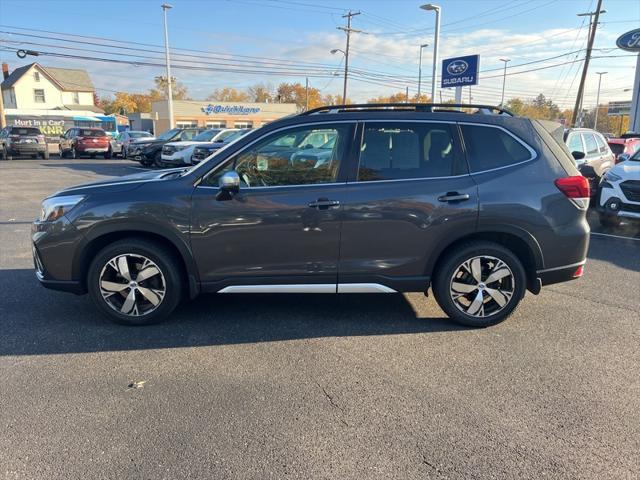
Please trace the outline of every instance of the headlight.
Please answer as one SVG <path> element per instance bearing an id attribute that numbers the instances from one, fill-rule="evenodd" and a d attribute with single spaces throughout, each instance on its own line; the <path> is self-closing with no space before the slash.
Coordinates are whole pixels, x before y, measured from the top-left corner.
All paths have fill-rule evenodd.
<path id="1" fill-rule="evenodd" d="M 71 195 L 69 196 L 63 196 L 48 198 L 42 202 L 42 209 L 40 219 L 40 221 L 55 221 L 67 213 L 85 198 L 81 195 Z"/>
<path id="2" fill-rule="evenodd" d="M 616 174 L 609 171 L 604 176 L 604 177 L 606 180 L 616 182 L 622 180 L 622 177 Z"/>

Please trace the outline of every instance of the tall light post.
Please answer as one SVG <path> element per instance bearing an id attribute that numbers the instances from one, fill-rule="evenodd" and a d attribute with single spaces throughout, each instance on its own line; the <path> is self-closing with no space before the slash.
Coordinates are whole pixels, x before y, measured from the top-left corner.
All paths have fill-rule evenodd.
<path id="1" fill-rule="evenodd" d="M 169 114 L 169 127 L 170 129 L 174 127 L 174 114 L 173 110 L 172 87 L 172 81 L 170 65 L 169 42 L 168 38 L 167 15 L 167 10 L 174 8 L 170 5 L 165 3 L 161 5 L 163 10 L 164 22 L 165 50 L 167 85 L 168 108 Z"/>
<path id="2" fill-rule="evenodd" d="M 348 53 L 341 49 L 333 49 L 329 52 L 332 54 L 335 54 L 339 52 L 343 54 L 345 58 L 344 80 L 343 87 L 343 93 L 342 104 L 346 104 L 347 81 L 348 73 L 348 68 L 347 64 L 348 60 Z"/>
<path id="3" fill-rule="evenodd" d="M 595 73 L 599 76 L 597 93 L 596 102 L 596 107 L 595 114 L 594 125 L 593 129 L 596 130 L 597 126 L 599 110 L 599 103 L 600 91 L 602 75 L 609 73 L 607 72 L 597 72 Z"/>
<path id="4" fill-rule="evenodd" d="M 500 58 L 499 60 L 503 62 L 504 62 L 503 80 L 502 91 L 500 107 L 504 107 L 505 87 L 506 81 L 506 77 L 507 63 L 512 60 L 505 58 Z"/>
<path id="5" fill-rule="evenodd" d="M 417 93 L 418 102 L 420 102 L 421 89 L 422 59 L 422 53 L 423 49 L 429 46 L 427 43 L 420 45 L 419 60 L 419 69 L 418 90 L 418 95 Z"/>
<path id="6" fill-rule="evenodd" d="M 421 9 L 429 11 L 435 11 L 436 18 L 435 19 L 434 47 L 432 79 L 431 102 L 434 103 L 436 95 L 437 74 L 438 58 L 438 49 L 439 39 L 440 21 L 441 7 L 436 5 L 430 4 L 425 4 L 420 7 Z"/>

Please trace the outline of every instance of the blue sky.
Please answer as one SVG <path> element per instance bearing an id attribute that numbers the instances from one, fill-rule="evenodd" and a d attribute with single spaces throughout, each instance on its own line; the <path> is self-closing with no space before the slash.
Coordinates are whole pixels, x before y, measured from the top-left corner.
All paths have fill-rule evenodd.
<path id="1" fill-rule="evenodd" d="M 434 13 L 419 10 L 420 0 L 333 0 L 173 0 L 169 16 L 170 43 L 176 54 L 176 65 L 200 65 L 198 71 L 175 68 L 173 74 L 188 87 L 193 98 L 203 98 L 214 89 L 226 86 L 241 88 L 260 82 L 276 85 L 282 81 L 302 81 L 308 72 L 311 84 L 328 93 L 341 93 L 342 56 L 329 53 L 332 48 L 344 48 L 345 34 L 335 28 L 345 22 L 341 15 L 349 9 L 363 13 L 353 19 L 353 27 L 368 33 L 352 35 L 351 49 L 354 78 L 350 80 L 349 98 L 359 101 L 382 94 L 404 91 L 405 85 L 414 93 L 417 87 L 419 44 L 433 42 Z M 595 8 L 596 0 L 439 0 L 442 11 L 441 57 L 480 53 L 480 85 L 471 89 L 473 101 L 499 104 L 502 82 L 500 57 L 511 58 L 505 96 L 531 98 L 541 91 L 565 109 L 574 102 L 581 63 L 560 64 L 578 59 L 586 45 L 587 23 L 575 15 Z M 161 1 L 133 0 L 0 0 L 0 46 L 7 48 L 24 48 L 75 55 L 161 63 L 163 38 Z M 592 60 L 585 97 L 585 106 L 594 105 L 598 71 L 607 71 L 602 83 L 602 100 L 619 100 L 631 97 L 624 89 L 631 87 L 635 58 L 628 53 L 615 49 L 615 39 L 621 34 L 640 25 L 640 2 L 636 0 L 603 0 L 604 13 L 597 35 L 594 56 L 612 57 Z M 44 65 L 88 69 L 100 95 L 108 95 L 117 90 L 144 91 L 152 85 L 153 77 L 165 73 L 161 67 L 128 65 L 40 55 L 37 60 Z M 426 48 L 423 57 L 423 92 L 429 92 L 432 49 Z M 235 62 L 254 73 L 212 71 L 218 64 Z M 28 62 L 16 58 L 15 53 L 0 49 L 0 58 L 14 68 Z M 117 46 L 142 49 L 147 51 L 120 50 Z M 445 90 L 442 98 L 452 98 L 453 91 Z M 67 34 L 101 38 L 72 37 Z M 276 70 L 278 75 L 264 74 Z M 43 37 L 28 37 L 17 33 Z"/>

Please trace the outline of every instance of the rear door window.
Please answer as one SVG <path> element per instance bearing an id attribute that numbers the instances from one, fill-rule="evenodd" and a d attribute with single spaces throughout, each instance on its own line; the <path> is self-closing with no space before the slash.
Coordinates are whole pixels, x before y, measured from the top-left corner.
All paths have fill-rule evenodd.
<path id="1" fill-rule="evenodd" d="M 570 152 L 577 152 L 586 153 L 582 140 L 581 136 L 578 134 L 571 134 L 568 139 L 567 145 Z"/>
<path id="2" fill-rule="evenodd" d="M 598 154 L 598 146 L 593 134 L 587 133 L 583 133 L 582 135 L 585 143 L 586 153 L 589 156 L 593 156 Z"/>
<path id="3" fill-rule="evenodd" d="M 594 134 L 600 153 L 608 153 L 607 148 L 607 146 L 603 138 L 598 134 Z"/>
<path id="4" fill-rule="evenodd" d="M 454 125 L 435 123 L 371 122 L 364 125 L 357 177 L 358 182 L 443 177 L 468 173 L 463 159 L 459 152 L 453 131 Z"/>
<path id="5" fill-rule="evenodd" d="M 495 127 L 461 124 L 462 131 L 468 160 L 471 172 L 479 172 L 507 166 L 530 160 L 534 156 L 531 151 L 510 134 L 503 130 Z"/>

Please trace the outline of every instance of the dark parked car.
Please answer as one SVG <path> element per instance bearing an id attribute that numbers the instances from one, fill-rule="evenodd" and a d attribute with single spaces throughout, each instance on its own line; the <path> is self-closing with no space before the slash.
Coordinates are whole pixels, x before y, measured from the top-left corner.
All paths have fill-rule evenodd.
<path id="1" fill-rule="evenodd" d="M 0 131 L 0 158 L 6 160 L 10 160 L 15 156 L 20 156 L 27 155 L 33 158 L 42 157 L 40 158 L 49 159 L 49 154 L 44 136 L 38 128 L 28 127 L 24 127 L 8 126 Z"/>
<path id="2" fill-rule="evenodd" d="M 200 133 L 204 132 L 205 128 L 174 128 L 163 133 L 157 137 L 149 140 L 139 139 L 134 142 L 129 144 L 127 151 L 128 158 L 138 161 L 145 166 L 150 166 L 152 165 L 161 166 L 162 147 L 167 143 L 172 142 L 187 141 L 191 140 Z"/>
<path id="3" fill-rule="evenodd" d="M 427 292 L 430 287 L 443 310 L 456 322 L 479 327 L 497 324 L 513 312 L 527 290 L 537 295 L 543 286 L 582 276 L 589 240 L 589 226 L 585 219 L 589 198 L 589 182 L 580 174 L 562 140 L 562 126 L 510 115 L 506 110 L 484 106 L 475 114 L 442 110 L 451 106 L 424 104 L 330 106 L 283 119 L 253 131 L 193 168 L 149 172 L 65 189 L 44 200 L 41 217 L 33 224 L 33 252 L 37 276 L 45 287 L 90 294 L 98 308 L 117 323 L 148 324 L 168 316 L 183 298 L 192 298 L 201 292 L 238 293 L 366 293 Z M 291 161 L 291 138 L 306 138 L 317 133 L 336 137 L 331 157 L 319 156 L 320 166 L 308 161 Z"/>
<path id="4" fill-rule="evenodd" d="M 241 129 L 236 131 L 231 135 L 227 137 L 221 142 L 217 141 L 195 146 L 189 162 L 193 165 L 199 163 L 212 154 L 217 151 L 247 134 L 252 129 Z"/>
<path id="5" fill-rule="evenodd" d="M 103 129 L 95 128 L 81 128 L 78 127 L 69 129 L 61 138 L 60 145 L 60 153 L 61 157 L 78 158 L 83 155 L 87 155 L 91 158 L 95 158 L 97 154 L 101 154 L 105 159 L 111 158 L 112 154 L 110 140 L 110 138 Z"/>

